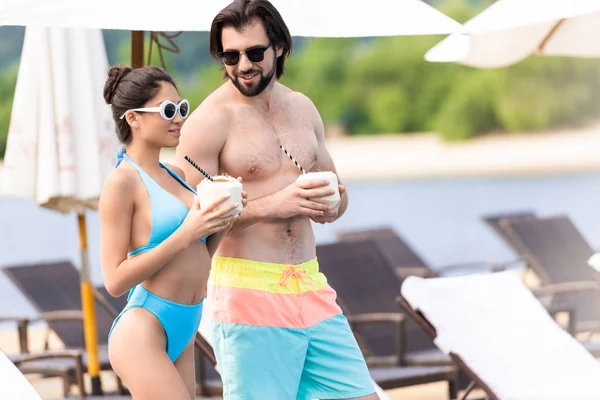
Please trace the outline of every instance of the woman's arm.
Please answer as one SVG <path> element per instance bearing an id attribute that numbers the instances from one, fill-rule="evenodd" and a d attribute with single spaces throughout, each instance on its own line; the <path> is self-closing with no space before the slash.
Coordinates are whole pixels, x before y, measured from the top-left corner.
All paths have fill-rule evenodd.
<path id="1" fill-rule="evenodd" d="M 103 189 L 99 205 L 101 228 L 101 255 L 103 279 L 107 290 L 111 295 L 116 297 L 152 276 L 164 266 L 179 252 L 187 247 L 191 243 L 190 235 L 179 229 L 159 245 L 147 252 L 128 259 L 127 254 L 130 244 L 132 219 L 134 211 L 134 195 L 135 189 L 140 182 L 136 171 L 122 168 L 113 171 L 107 180 Z"/>

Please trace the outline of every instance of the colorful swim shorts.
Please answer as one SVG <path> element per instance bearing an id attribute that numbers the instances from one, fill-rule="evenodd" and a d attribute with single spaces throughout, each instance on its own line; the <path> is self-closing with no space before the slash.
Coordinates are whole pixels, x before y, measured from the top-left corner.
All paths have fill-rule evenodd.
<path id="1" fill-rule="evenodd" d="M 233 258 L 214 257 L 208 288 L 208 300 L 204 315 L 212 322 L 214 347 L 223 383 L 225 400 L 279 400 L 340 399 L 360 397 L 374 393 L 375 389 L 363 357 L 347 321 L 336 302 L 336 293 L 327 283 L 325 276 L 319 272 L 316 259 L 299 265 L 287 265 L 259 262 Z"/>

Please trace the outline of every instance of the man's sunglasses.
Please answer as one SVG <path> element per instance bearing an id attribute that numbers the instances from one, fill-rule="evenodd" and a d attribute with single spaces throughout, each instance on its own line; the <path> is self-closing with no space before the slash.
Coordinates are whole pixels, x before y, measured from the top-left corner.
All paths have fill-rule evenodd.
<path id="1" fill-rule="evenodd" d="M 172 120 L 178 112 L 182 119 L 185 119 L 189 114 L 189 108 L 190 108 L 188 100 L 184 99 L 177 104 L 171 101 L 163 101 L 159 107 L 140 108 L 129 110 L 127 111 L 146 112 L 156 112 L 160 113 L 161 117 L 166 120 Z M 123 113 L 119 119 L 123 119 L 126 113 Z"/>
<path id="2" fill-rule="evenodd" d="M 255 47 L 247 49 L 244 51 L 227 51 L 219 53 L 223 63 L 229 66 L 234 66 L 238 64 L 240 60 L 241 55 L 245 54 L 249 60 L 254 63 L 260 62 L 264 60 L 264 52 L 273 44 L 269 43 L 267 46 L 261 47 Z"/>

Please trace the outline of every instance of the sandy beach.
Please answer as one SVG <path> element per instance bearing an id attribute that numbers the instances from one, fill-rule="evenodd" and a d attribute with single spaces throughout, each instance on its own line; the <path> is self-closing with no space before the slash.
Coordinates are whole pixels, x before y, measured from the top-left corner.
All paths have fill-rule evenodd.
<path id="1" fill-rule="evenodd" d="M 328 135 L 327 144 L 340 176 L 345 181 L 367 180 L 488 176 L 505 176 L 600 171 L 600 159 L 597 155 L 597 150 L 600 146 L 600 121 L 582 128 L 550 132 L 523 134 L 491 134 L 463 142 L 452 143 L 443 141 L 436 133 L 422 133 L 407 135 L 374 135 L 355 137 Z M 173 162 L 174 150 L 165 150 L 162 155 L 163 162 Z M 0 159 L 0 184 L 2 177 L 2 163 Z"/>

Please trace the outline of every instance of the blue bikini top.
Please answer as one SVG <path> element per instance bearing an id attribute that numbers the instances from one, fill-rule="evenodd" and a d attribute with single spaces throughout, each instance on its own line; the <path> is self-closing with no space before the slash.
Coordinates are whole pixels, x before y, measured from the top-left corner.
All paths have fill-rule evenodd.
<path id="1" fill-rule="evenodd" d="M 185 204 L 178 198 L 163 188 L 140 167 L 126 154 L 123 149 L 118 153 L 115 168 L 119 166 L 124 159 L 137 170 L 145 185 L 150 199 L 152 217 L 150 237 L 147 244 L 128 253 L 128 257 L 140 253 L 148 251 L 157 246 L 173 233 L 183 222 L 189 211 Z M 175 173 L 163 164 L 159 165 L 185 187 L 195 194 L 197 192 Z M 206 237 L 201 239 L 206 243 Z"/>

